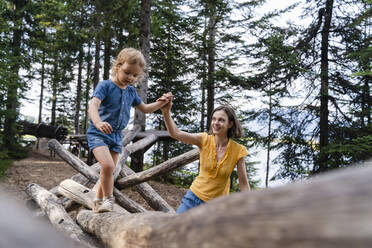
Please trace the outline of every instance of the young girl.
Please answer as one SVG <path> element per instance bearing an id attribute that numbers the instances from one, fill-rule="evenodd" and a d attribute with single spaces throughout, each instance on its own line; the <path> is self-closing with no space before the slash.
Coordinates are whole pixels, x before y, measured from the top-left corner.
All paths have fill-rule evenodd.
<path id="1" fill-rule="evenodd" d="M 122 138 L 121 131 L 126 127 L 129 120 L 131 106 L 135 107 L 145 113 L 150 113 L 157 110 L 168 102 L 166 94 L 153 103 L 147 104 L 143 103 L 137 94 L 136 89 L 131 85 L 138 81 L 143 75 L 143 70 L 146 65 L 144 57 L 139 50 L 132 48 L 124 48 L 118 55 L 112 66 L 112 80 L 106 80 L 99 83 L 95 89 L 91 100 L 89 104 L 88 112 L 91 120 L 87 133 L 88 144 L 90 149 L 101 166 L 100 175 L 100 182 L 96 191 L 96 196 L 94 200 L 94 206 L 93 211 L 98 212 L 103 212 L 112 211 L 114 202 L 113 191 L 113 172 L 117 162 L 118 156 L 122 149 Z"/>
<path id="2" fill-rule="evenodd" d="M 209 134 L 205 133 L 189 133 L 179 130 L 171 117 L 172 98 L 169 103 L 161 108 L 164 118 L 166 126 L 171 137 L 185 143 L 198 146 L 200 150 L 200 168 L 199 175 L 196 177 L 191 186 L 183 198 L 179 207 L 176 213 L 181 213 L 219 196 L 229 194 L 230 188 L 230 176 L 236 164 L 237 166 L 240 190 L 250 190 L 245 167 L 245 157 L 248 153 L 246 148 L 232 140 L 232 138 L 240 138 L 242 135 L 242 128 L 232 108 L 225 105 L 215 108 L 213 112 Z"/>

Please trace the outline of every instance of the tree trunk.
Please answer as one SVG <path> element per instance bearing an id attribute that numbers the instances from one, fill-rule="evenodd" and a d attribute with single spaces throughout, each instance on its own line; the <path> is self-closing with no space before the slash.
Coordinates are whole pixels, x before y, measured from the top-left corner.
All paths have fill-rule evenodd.
<path id="1" fill-rule="evenodd" d="M 18 115 L 18 110 L 19 102 L 18 91 L 21 86 L 20 78 L 19 73 L 21 66 L 20 62 L 22 37 L 23 35 L 23 26 L 24 6 L 26 5 L 26 1 L 22 0 L 17 1 L 13 1 L 14 5 L 13 26 L 13 35 L 11 47 L 12 60 L 13 62 L 11 68 L 12 80 L 9 84 L 6 91 L 6 113 L 4 123 L 3 137 L 4 147 L 10 151 L 15 150 L 17 145 L 16 140 L 17 131 L 16 122 Z"/>
<path id="2" fill-rule="evenodd" d="M 111 31 L 109 25 L 111 24 L 106 24 L 105 30 L 104 49 L 104 62 L 103 79 L 105 80 L 109 79 L 110 75 L 110 68 L 111 52 L 111 48 L 112 44 L 111 39 Z"/>
<path id="3" fill-rule="evenodd" d="M 57 125 L 56 124 L 56 114 L 57 96 L 57 80 L 58 68 L 57 55 L 55 55 L 55 60 L 53 64 L 53 68 L 52 85 L 52 98 L 51 100 L 52 104 L 51 115 L 51 119 L 50 124 L 53 126 Z"/>
<path id="4" fill-rule="evenodd" d="M 317 172 L 325 172 L 328 168 L 328 156 L 323 149 L 328 145 L 328 138 L 329 134 L 328 125 L 328 117 L 329 113 L 328 108 L 328 102 L 329 98 L 328 94 L 329 84 L 329 78 L 328 71 L 329 63 L 328 59 L 329 41 L 329 36 L 332 17 L 333 5 L 333 0 L 326 0 L 326 4 L 324 16 L 324 23 L 323 28 L 321 33 L 322 37 L 321 46 L 321 80 L 320 99 L 321 103 L 320 110 L 320 152 Z"/>
<path id="5" fill-rule="evenodd" d="M 83 60 L 83 56 L 84 56 L 83 52 L 83 48 L 81 47 L 78 58 L 78 76 L 76 92 L 75 111 L 74 121 L 75 133 L 75 134 L 79 134 L 80 132 L 80 119 L 79 121 L 80 113 L 81 98 L 82 86 L 82 76 Z"/>
<path id="6" fill-rule="evenodd" d="M 200 120 L 201 132 L 203 132 L 208 131 L 208 127 L 206 127 L 206 112 L 205 108 L 206 102 L 206 86 L 208 82 L 207 77 L 207 63 L 206 52 L 208 51 L 207 46 L 207 35 L 208 31 L 207 24 L 207 19 L 205 15 L 204 18 L 204 28 L 202 44 L 203 46 L 201 53 L 201 59 L 203 64 L 202 69 L 201 93 L 201 122 Z"/>
<path id="7" fill-rule="evenodd" d="M 87 73 L 86 78 L 85 97 L 85 102 L 84 121 L 84 129 L 83 133 L 86 133 L 89 125 L 88 122 L 88 108 L 90 97 L 90 93 L 91 81 L 91 71 L 92 57 L 90 51 L 91 48 L 89 44 L 89 46 L 87 58 Z"/>
<path id="8" fill-rule="evenodd" d="M 269 180 L 270 161 L 271 143 L 272 141 L 271 132 L 272 112 L 272 100 L 271 89 L 271 85 L 270 83 L 269 107 L 269 113 L 268 118 L 269 116 L 268 129 L 268 134 L 267 141 L 268 139 L 267 148 L 267 156 L 266 167 L 265 186 L 267 189 Z"/>
<path id="9" fill-rule="evenodd" d="M 151 8 L 152 0 L 141 0 L 141 12 L 139 38 L 139 45 L 142 52 L 145 58 L 147 66 L 144 71 L 144 78 L 142 82 L 139 86 L 139 95 L 143 102 L 147 104 L 147 94 L 149 73 L 150 63 L 150 39 L 151 31 L 150 33 L 151 15 Z M 143 162 L 144 156 L 143 152 L 137 152 L 131 156 L 131 168 L 136 172 L 143 171 Z M 146 117 L 144 113 L 136 109 L 135 111 L 134 124 L 136 125 L 140 125 L 143 132 L 146 128 Z"/>
<path id="10" fill-rule="evenodd" d="M 42 121 L 42 113 L 43 105 L 44 89 L 45 71 L 45 51 L 43 48 L 42 54 L 41 77 L 40 93 L 39 104 L 39 108 L 38 123 L 40 124 Z M 44 30 L 44 35 L 45 33 L 45 28 Z"/>
<path id="11" fill-rule="evenodd" d="M 279 248 L 316 247 L 329 248 L 372 247 L 372 188 L 370 184 L 370 176 L 372 172 L 372 159 L 363 167 L 345 169 L 322 175 L 310 180 L 277 188 L 261 191 L 234 193 L 228 196 L 220 197 L 180 215 L 162 214 L 150 212 L 132 215 L 124 215 L 116 213 L 110 213 L 106 215 L 93 215 L 91 211 L 83 210 L 78 213 L 77 220 L 84 230 L 101 237 L 107 247 L 216 247 L 240 247 L 248 248 L 252 247 Z"/>
<path id="12" fill-rule="evenodd" d="M 207 94 L 207 124 L 206 128 L 209 129 L 211 123 L 212 113 L 214 108 L 215 86 L 215 47 L 216 25 L 216 7 L 213 1 L 207 5 L 209 9 L 208 14 L 209 12 L 208 34 L 209 38 L 208 43 L 208 71 Z"/>

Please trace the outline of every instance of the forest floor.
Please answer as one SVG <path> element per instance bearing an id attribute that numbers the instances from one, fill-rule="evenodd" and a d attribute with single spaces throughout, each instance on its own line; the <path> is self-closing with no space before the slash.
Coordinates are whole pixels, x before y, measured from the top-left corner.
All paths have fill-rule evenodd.
<path id="1" fill-rule="evenodd" d="M 34 149 L 28 153 L 28 157 L 22 160 L 16 161 L 7 170 L 4 177 L 0 179 L 0 190 L 5 192 L 17 201 L 26 204 L 30 198 L 25 192 L 27 185 L 31 183 L 36 183 L 47 189 L 51 189 L 65 179 L 69 178 L 77 173 L 72 167 L 58 157 L 51 157 L 49 151 L 40 149 L 39 151 Z M 187 189 L 178 187 L 173 185 L 150 181 L 149 184 L 167 201 L 169 205 L 176 209 Z M 126 195 L 149 210 L 151 209 L 140 195 L 132 188 L 124 189 L 123 191 Z"/>

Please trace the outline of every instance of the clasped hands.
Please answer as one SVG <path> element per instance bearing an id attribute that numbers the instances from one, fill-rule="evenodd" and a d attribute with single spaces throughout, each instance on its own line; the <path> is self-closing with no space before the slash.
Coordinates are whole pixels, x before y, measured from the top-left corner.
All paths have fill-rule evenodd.
<path id="1" fill-rule="evenodd" d="M 159 101 L 163 101 L 167 103 L 165 104 L 160 108 L 162 112 L 169 110 L 168 111 L 170 110 L 172 105 L 173 95 L 171 92 L 166 92 L 168 93 L 164 93 L 161 97 L 156 100 Z"/>

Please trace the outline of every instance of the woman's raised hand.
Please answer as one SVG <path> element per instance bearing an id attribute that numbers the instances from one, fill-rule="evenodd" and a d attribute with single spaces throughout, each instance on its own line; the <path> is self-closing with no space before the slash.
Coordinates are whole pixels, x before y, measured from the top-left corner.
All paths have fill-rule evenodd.
<path id="1" fill-rule="evenodd" d="M 168 101 L 167 105 L 166 103 L 162 108 L 161 106 L 161 110 L 164 114 L 164 112 L 169 112 L 172 106 L 172 104 L 173 96 L 171 92 L 170 92 L 163 94 L 164 95 L 160 98 L 164 98 L 163 97 L 167 99 Z"/>

